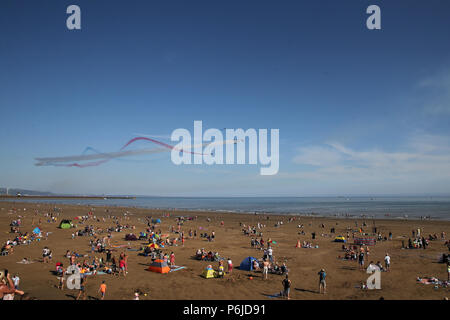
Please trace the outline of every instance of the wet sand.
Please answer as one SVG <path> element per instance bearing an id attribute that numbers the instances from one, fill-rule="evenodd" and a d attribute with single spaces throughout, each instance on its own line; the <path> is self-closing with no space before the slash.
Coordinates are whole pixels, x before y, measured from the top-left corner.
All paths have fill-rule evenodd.
<path id="1" fill-rule="evenodd" d="M 268 296 L 281 292 L 283 276 L 270 274 L 268 280 L 262 281 L 261 273 L 237 270 L 239 265 L 246 256 L 262 257 L 263 251 L 251 248 L 250 237 L 243 234 L 240 223 L 253 226 L 260 222 L 267 225 L 262 230 L 264 240 L 270 238 L 278 243 L 273 245 L 274 257 L 279 263 L 286 262 L 292 283 L 291 294 L 292 299 L 335 299 L 366 300 L 383 298 L 388 299 L 442 299 L 449 296 L 449 288 L 436 288 L 432 285 L 417 284 L 416 277 L 434 276 L 442 280 L 448 279 L 446 265 L 438 262 L 440 255 L 450 252 L 442 240 L 431 241 L 427 249 L 401 249 L 403 239 L 406 245 L 413 229 L 421 228 L 423 235 L 446 233 L 448 238 L 450 234 L 450 221 L 365 220 L 369 232 L 375 224 L 384 237 L 393 232 L 393 240 L 379 242 L 371 248 L 369 260 L 382 261 L 387 251 L 391 257 L 391 271 L 381 273 L 381 290 L 363 290 L 355 287 L 368 278 L 365 271 L 358 270 L 357 262 L 338 259 L 339 255 L 343 256 L 342 243 L 332 242 L 335 235 L 347 235 L 347 227 L 355 228 L 355 220 L 360 227 L 364 220 L 352 218 L 345 219 L 308 217 L 297 217 L 295 221 L 288 223 L 288 216 L 264 215 L 202 212 L 191 212 L 109 207 L 95 207 L 94 213 L 98 218 L 106 217 L 106 222 L 89 221 L 77 228 L 82 229 L 87 224 L 106 228 L 114 225 L 108 215 L 122 216 L 128 210 L 130 219 L 121 223 L 137 226 L 132 232 L 138 234 L 146 228 L 145 216 L 162 219 L 161 225 L 156 228 L 175 237 L 169 230 L 172 225 L 176 227 L 175 216 L 197 216 L 197 220 L 185 222 L 182 228 L 186 235 L 190 229 L 197 229 L 197 239 L 187 239 L 184 246 L 171 246 L 164 249 L 167 253 L 174 251 L 176 258 L 176 264 L 187 268 L 166 274 L 160 274 L 147 271 L 150 257 L 137 256 L 138 252 L 119 248 L 113 253 L 117 257 L 122 250 L 129 255 L 127 278 L 108 275 L 89 276 L 87 283 L 87 295 L 94 299 L 98 298 L 97 291 L 102 280 L 106 281 L 108 287 L 106 299 L 132 300 L 135 289 L 146 292 L 148 296 L 141 295 L 141 300 L 152 299 L 264 299 L 279 300 Z M 13 237 L 9 225 L 12 220 L 22 217 L 21 231 L 31 232 L 38 224 L 39 216 L 42 222 L 40 226 L 43 232 L 51 232 L 48 239 L 26 245 L 15 246 L 13 255 L 0 256 L 0 269 L 8 269 L 11 274 L 18 273 L 21 279 L 20 289 L 39 299 L 74 299 L 77 291 L 67 289 L 61 290 L 56 288 L 58 281 L 51 271 L 55 270 L 55 264 L 58 260 L 67 266 L 68 259 L 64 257 L 67 250 L 99 257 L 106 255 L 97 253 L 91 254 L 89 244 L 90 236 L 72 238 L 71 235 L 76 229 L 58 229 L 59 221 L 64 218 L 71 219 L 89 212 L 90 206 L 56 205 L 62 210 L 57 223 L 48 223 L 43 213 L 53 212 L 53 206 L 48 204 L 0 202 L 0 244 Z M 202 270 L 210 263 L 217 269 L 217 262 L 198 261 L 192 258 L 198 248 L 219 252 L 221 257 L 232 259 L 234 266 L 233 274 L 220 279 L 205 279 L 201 277 Z M 131 248 L 140 248 L 146 241 L 125 241 L 124 236 L 131 230 L 124 230 L 119 233 L 113 232 L 112 242 L 116 244 L 131 244 Z M 318 271 L 325 267 L 327 274 L 327 294 L 318 294 Z M 48 246 L 53 252 L 53 260 L 48 264 L 41 263 L 43 246 Z M 320 248 L 295 248 L 297 240 L 312 242 Z M 215 241 L 210 242 L 198 236 L 203 232 L 210 234 L 214 230 L 216 235 Z M 37 261 L 28 265 L 16 263 L 25 257 Z M 303 224 L 306 235 L 299 235 L 298 224 Z M 316 240 L 311 240 L 311 232 L 317 232 Z M 162 213 L 170 212 L 170 218 L 162 217 Z M 329 234 L 331 227 L 336 228 L 336 234 Z M 276 221 L 283 221 L 283 225 L 275 227 Z M 33 216 L 35 224 L 31 225 Z M 36 209 L 40 213 L 35 216 Z"/>

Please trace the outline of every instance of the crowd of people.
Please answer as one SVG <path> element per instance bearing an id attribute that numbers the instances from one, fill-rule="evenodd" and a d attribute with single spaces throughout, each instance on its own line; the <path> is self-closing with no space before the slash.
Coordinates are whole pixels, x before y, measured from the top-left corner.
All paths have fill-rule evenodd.
<path id="1" fill-rule="evenodd" d="M 63 291 L 65 282 L 70 274 L 69 267 L 76 267 L 81 276 L 81 285 L 76 299 L 86 299 L 86 284 L 90 275 L 105 274 L 127 277 L 128 271 L 128 255 L 123 251 L 117 255 L 117 250 L 111 243 L 112 233 L 127 230 L 136 230 L 136 226 L 129 223 L 129 217 L 125 212 L 123 217 L 112 216 L 97 218 L 91 210 L 87 215 L 78 217 L 77 223 L 84 226 L 71 234 L 73 239 L 83 236 L 89 237 L 90 255 L 78 253 L 69 249 L 64 256 L 67 262 L 57 258 L 54 271 L 58 281 L 57 287 Z M 197 218 L 188 219 L 181 217 L 176 218 L 176 226 L 170 226 L 166 235 L 160 228 L 160 223 L 148 217 L 146 221 L 148 226 L 139 234 L 139 240 L 148 240 L 148 245 L 140 248 L 138 254 L 150 258 L 152 262 L 159 258 L 172 267 L 175 267 L 175 253 L 167 247 L 180 245 L 184 246 L 186 239 L 193 239 L 197 237 L 197 230 L 189 229 L 186 236 L 184 229 L 187 222 Z M 261 273 L 261 279 L 266 281 L 272 278 L 271 274 L 284 276 L 282 281 L 283 289 L 281 296 L 290 299 L 290 289 L 292 285 L 286 261 L 281 262 L 277 261 L 274 252 L 277 243 L 270 238 L 265 240 L 262 233 L 266 225 L 258 221 L 255 225 L 247 225 L 239 223 L 243 234 L 250 237 L 250 247 L 261 254 L 261 258 L 252 261 L 252 270 L 256 273 Z M 371 257 L 371 250 L 369 246 L 347 245 L 343 243 L 342 250 L 344 254 L 343 259 L 357 261 L 360 270 L 378 270 L 384 272 L 390 271 L 391 261 L 391 256 L 387 252 L 384 257 L 384 265 L 379 261 L 370 261 L 367 268 L 365 264 Z M 218 262 L 216 276 L 220 278 L 233 273 L 233 263 L 231 258 L 222 258 L 217 251 L 201 249 L 196 250 L 195 259 L 203 261 Z M 42 234 L 28 233 L 21 233 L 22 220 L 16 219 L 10 222 L 14 229 L 14 239 L 8 239 L 2 247 L 1 253 L 12 254 L 15 246 L 30 243 L 38 238 L 42 238 Z M 423 229 L 412 230 L 413 238 L 408 240 L 408 248 L 425 248 L 433 241 L 446 239 L 444 231 L 440 236 L 429 234 L 426 239 L 423 235 Z M 24 294 L 19 289 L 20 279 L 17 274 L 12 278 L 5 274 L 1 278 L 0 291 L 4 296 L 10 294 Z M 318 288 L 319 293 L 325 294 L 327 290 L 326 281 L 327 274 L 323 268 L 317 273 L 319 279 Z M 52 263 L 54 259 L 52 252 L 49 247 L 45 246 L 42 252 L 43 263 Z M 347 228 L 347 239 L 350 239 L 350 234 L 367 234 L 364 229 L 368 225 L 364 223 L 356 230 L 352 228 Z M 200 233 L 200 238 L 210 242 L 215 241 L 217 235 L 214 231 Z M 108 218 L 113 222 L 112 226 L 105 228 L 96 227 L 93 221 L 107 221 Z M 392 240 L 392 233 L 384 235 L 377 229 L 372 234 L 382 240 Z M 100 299 L 104 299 L 106 295 L 106 281 L 102 281 L 98 292 Z M 301 248 L 316 248 L 312 241 L 302 240 Z M 50 220 L 56 219 L 60 214 L 47 214 Z M 283 227 L 283 221 L 276 221 L 275 227 Z M 331 234 L 335 234 L 335 226 L 330 229 Z M 302 224 L 297 225 L 305 235 Z M 312 239 L 316 238 L 315 230 L 311 235 Z M 322 230 L 326 226 L 322 224 L 318 227 Z M 450 268 L 447 262 L 448 271 L 450 281 Z M 296 220 L 289 217 L 288 223 Z"/>

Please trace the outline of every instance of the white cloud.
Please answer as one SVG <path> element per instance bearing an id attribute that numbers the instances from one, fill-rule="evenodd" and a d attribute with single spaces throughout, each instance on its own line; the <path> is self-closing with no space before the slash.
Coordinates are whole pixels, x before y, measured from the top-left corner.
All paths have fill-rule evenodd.
<path id="1" fill-rule="evenodd" d="M 419 186 L 422 182 L 430 184 L 436 181 L 450 186 L 450 158 L 449 137 L 437 136 L 424 134 L 420 136 L 415 134 L 405 146 L 405 152 L 390 152 L 378 149 L 366 150 L 359 150 L 353 149 L 336 142 L 328 143 L 323 146 L 312 146 L 299 149 L 300 154 L 294 157 L 293 162 L 297 164 L 305 164 L 315 166 L 313 170 L 308 170 L 286 173 L 280 173 L 279 178 L 302 179 L 312 181 L 321 181 L 325 183 L 348 185 L 355 182 L 375 183 L 382 185 L 393 183 L 399 187 L 404 186 L 407 190 L 413 184 Z M 443 193 L 449 190 L 442 190 Z"/>

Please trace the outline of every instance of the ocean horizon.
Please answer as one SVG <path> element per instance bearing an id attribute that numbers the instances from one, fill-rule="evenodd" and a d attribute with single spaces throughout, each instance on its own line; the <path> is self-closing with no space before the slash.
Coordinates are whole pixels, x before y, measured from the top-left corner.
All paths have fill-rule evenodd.
<path id="1" fill-rule="evenodd" d="M 183 197 L 149 196 L 136 196 L 136 199 L 26 199 L 20 198 L 10 199 L 2 201 L 30 202 L 35 203 L 81 205 L 94 206 L 135 207 L 152 209 L 171 210 L 200 211 L 246 213 L 269 214 L 298 215 L 306 215 L 332 217 L 352 217 L 406 219 L 419 219 L 423 218 L 443 220 L 450 220 L 450 196 L 343 196 L 329 197 L 325 196 L 305 197 Z"/>

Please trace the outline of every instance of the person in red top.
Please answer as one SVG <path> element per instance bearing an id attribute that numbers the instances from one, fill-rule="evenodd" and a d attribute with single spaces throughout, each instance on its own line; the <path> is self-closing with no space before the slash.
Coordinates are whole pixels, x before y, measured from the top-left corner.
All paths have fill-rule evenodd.
<path id="1" fill-rule="evenodd" d="M 119 277 L 121 272 L 123 273 L 124 277 L 126 277 L 126 263 L 124 259 L 122 257 L 119 262 Z"/>
<path id="2" fill-rule="evenodd" d="M 170 265 L 171 267 L 175 266 L 175 256 L 173 251 L 170 255 Z"/>
<path id="3" fill-rule="evenodd" d="M 232 272 L 233 266 L 232 261 L 229 257 L 227 260 L 228 269 L 228 273 L 231 274 Z"/>

